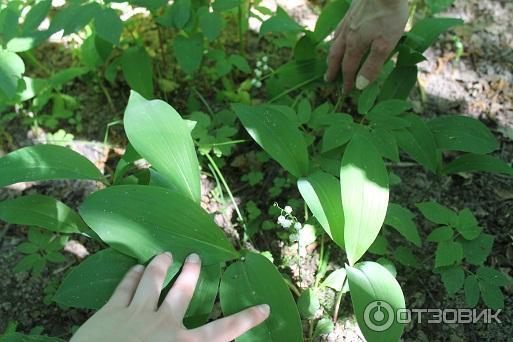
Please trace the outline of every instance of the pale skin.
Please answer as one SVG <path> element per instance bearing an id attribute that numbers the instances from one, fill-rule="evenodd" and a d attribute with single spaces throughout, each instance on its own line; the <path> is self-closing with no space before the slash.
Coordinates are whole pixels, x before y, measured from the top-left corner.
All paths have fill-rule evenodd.
<path id="1" fill-rule="evenodd" d="M 328 57 L 328 69 L 325 76 L 326 82 L 334 82 L 341 73 L 344 81 L 343 88 L 344 95 L 348 93 L 355 87 L 361 90 L 376 80 L 383 66 L 403 34 L 408 18 L 408 0 L 353 0 L 351 7 L 335 32 L 334 39 Z M 364 61 L 364 58 L 368 51 L 368 56 Z"/>
<path id="2" fill-rule="evenodd" d="M 141 265 L 134 266 L 125 276 L 118 286 L 105 306 L 95 313 L 72 337 L 71 342 L 92 341 L 127 342 L 157 342 L 161 341 L 172 342 L 194 342 L 198 341 L 219 342 L 231 341 L 240 335 L 263 322 L 270 314 L 270 307 L 264 304 L 252 307 L 227 317 L 206 324 L 198 328 L 187 330 L 182 322 L 193 295 L 200 274 L 201 264 L 199 257 L 195 254 L 190 255 L 186 260 L 180 274 L 160 306 L 158 304 L 166 273 L 172 262 L 172 257 L 170 253 L 164 253 L 155 257 L 146 268 Z"/>

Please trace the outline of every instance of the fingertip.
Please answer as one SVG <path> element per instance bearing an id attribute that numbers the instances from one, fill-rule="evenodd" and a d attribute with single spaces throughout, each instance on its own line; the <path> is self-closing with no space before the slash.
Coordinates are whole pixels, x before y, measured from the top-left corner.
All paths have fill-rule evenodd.
<path id="1" fill-rule="evenodd" d="M 362 90 L 366 88 L 370 83 L 369 79 L 361 74 L 357 76 L 356 83 L 356 87 L 358 90 Z"/>
<path id="2" fill-rule="evenodd" d="M 171 252 L 165 251 L 167 252 L 163 252 L 162 254 L 168 257 L 172 260 L 172 256 Z"/>
<path id="3" fill-rule="evenodd" d="M 199 264 L 201 263 L 201 260 L 198 254 L 194 253 L 193 253 L 189 255 L 188 255 L 185 261 L 186 263 Z"/>
<path id="4" fill-rule="evenodd" d="M 139 264 L 138 264 L 134 266 L 130 269 L 130 272 L 138 273 L 142 273 L 143 272 L 145 267 L 143 265 Z"/>
<path id="5" fill-rule="evenodd" d="M 268 304 L 263 304 L 256 306 L 256 307 L 261 314 L 264 318 L 262 319 L 266 319 L 269 317 L 271 308 L 270 307 Z"/>

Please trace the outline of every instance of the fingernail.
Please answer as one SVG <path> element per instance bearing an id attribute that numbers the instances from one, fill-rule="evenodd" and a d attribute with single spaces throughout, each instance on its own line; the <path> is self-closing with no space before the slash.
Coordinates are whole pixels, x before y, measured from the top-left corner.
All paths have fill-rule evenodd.
<path id="1" fill-rule="evenodd" d="M 266 316 L 269 315 L 270 311 L 270 306 L 266 304 L 261 304 L 263 305 L 258 305 L 257 307 L 260 312 L 264 315 Z"/>
<path id="2" fill-rule="evenodd" d="M 358 90 L 362 90 L 366 88 L 370 83 L 370 82 L 367 78 L 362 75 L 358 75 L 356 82 L 356 87 Z"/>
<path id="3" fill-rule="evenodd" d="M 200 263 L 200 258 L 198 254 L 195 253 L 188 255 L 185 261 L 188 263 Z"/>
<path id="4" fill-rule="evenodd" d="M 168 257 L 172 259 L 172 254 L 171 253 L 166 251 L 166 252 L 163 253 L 163 254 L 168 256 Z"/>
<path id="5" fill-rule="evenodd" d="M 132 271 L 135 272 L 139 273 L 143 271 L 144 270 L 144 266 L 142 265 L 136 265 L 132 267 Z"/>

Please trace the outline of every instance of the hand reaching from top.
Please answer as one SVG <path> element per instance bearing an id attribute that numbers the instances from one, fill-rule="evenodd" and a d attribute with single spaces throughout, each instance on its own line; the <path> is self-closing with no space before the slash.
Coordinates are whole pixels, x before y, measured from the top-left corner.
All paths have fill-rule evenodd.
<path id="1" fill-rule="evenodd" d="M 356 77 L 356 87 L 361 90 L 365 88 L 377 78 L 385 62 L 401 37 L 408 19 L 408 0 L 353 0 L 351 7 L 335 32 L 335 37 L 328 58 L 328 69 L 324 79 L 328 82 L 335 81 L 340 71 L 342 71 L 344 83 L 343 90 L 346 95 L 353 89 Z M 369 54 L 360 70 L 363 57 L 369 50 Z"/>

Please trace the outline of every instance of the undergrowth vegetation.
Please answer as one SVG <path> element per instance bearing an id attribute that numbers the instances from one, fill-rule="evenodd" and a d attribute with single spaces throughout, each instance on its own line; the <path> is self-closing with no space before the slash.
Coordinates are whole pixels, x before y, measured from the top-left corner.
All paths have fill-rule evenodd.
<path id="1" fill-rule="evenodd" d="M 505 305 L 501 288 L 511 283 L 507 276 L 486 262 L 495 241 L 468 208 L 449 208 L 438 202 L 391 203 L 388 196 L 400 179 L 390 168 L 406 159 L 443 179 L 457 173 L 486 172 L 513 176 L 513 168 L 492 153 L 500 146 L 485 124 L 463 115 L 449 115 L 428 119 L 414 112 L 408 97 L 417 84 L 417 64 L 425 60 L 423 53 L 446 31 L 463 24 L 462 20 L 433 16 L 451 3 L 446 1 L 415 1 L 410 19 L 411 29 L 404 35 L 377 80 L 364 90 L 342 95 L 338 86 L 323 83 L 329 37 L 350 6 L 350 0 L 327 1 L 312 32 L 300 25 L 281 8 L 274 12 L 255 1 L 229 0 L 129 0 L 136 14 L 126 19 L 118 1 L 68 1 L 63 7 L 52 7 L 52 0 L 1 2 L 0 13 L 0 130 L 3 142 L 13 147 L 8 131 L 13 124 L 55 132 L 46 136 L 48 143 L 20 148 L 0 158 L 0 185 L 62 179 L 94 180 L 99 188 L 85 199 L 76 212 L 58 199 L 43 195 L 27 195 L 0 202 L 0 219 L 11 224 L 29 226 L 27 240 L 16 247 L 24 256 L 12 272 L 30 272 L 34 278 L 42 275 L 48 263 L 63 263 L 62 249 L 71 235 L 82 234 L 102 248 L 69 271 L 62 282 L 46 292 L 45 303 L 66 308 L 100 309 L 128 269 L 164 251 L 172 251 L 175 261 L 167 276 L 166 286 L 172 283 L 186 256 L 195 251 L 203 260 L 201 277 L 184 324 L 191 328 L 207 322 L 217 299 L 225 316 L 253 305 L 268 303 L 272 309 L 270 319 L 241 337 L 239 341 L 310 341 L 333 330 L 344 293 L 350 296 L 356 319 L 365 338 L 370 341 L 399 341 L 405 325 L 395 321 L 384 332 L 369 328 L 364 316 L 369 304 L 383 300 L 396 312 L 407 307 L 401 285 L 396 279 L 396 262 L 413 271 L 425 262 L 441 279 L 449 297 L 463 290 L 466 306 L 499 309 Z M 66 91 L 76 78 L 95 86 L 113 120 L 108 127 L 123 125 L 128 144 L 112 173 L 102 173 L 92 162 L 65 146 L 88 125 L 79 114 L 82 101 Z M 270 235 L 297 249 L 295 263 L 300 264 L 312 244 L 320 246 L 315 281 L 310 288 L 284 274 L 268 250 L 258 250 L 258 237 Z M 201 174 L 209 174 L 218 185 L 210 194 L 233 204 L 241 238 L 234 246 L 201 205 Z M 253 166 L 238 181 L 256 189 L 269 177 L 266 165 L 280 165 L 272 175 L 270 192 L 239 202 L 226 173 L 242 157 Z M 73 63 L 62 70 L 47 66 L 37 53 L 56 34 L 69 44 Z M 115 86 L 131 92 L 122 117 L 109 89 Z M 424 240 L 416 227 L 415 206 L 434 227 Z M 338 293 L 333 307 L 322 307 L 317 294 L 329 287 Z M 435 253 L 422 262 L 414 254 L 424 244 L 432 244 Z M 404 240 L 390 251 L 387 239 L 395 234 Z M 339 269 L 328 271 L 331 255 L 338 255 Z M 262 22 L 257 34 L 249 29 L 251 21 Z M 296 188 L 302 200 L 286 198 Z M 106 134 L 104 145 L 116 145 Z M 5 335 L 17 335 L 11 328 Z"/>

